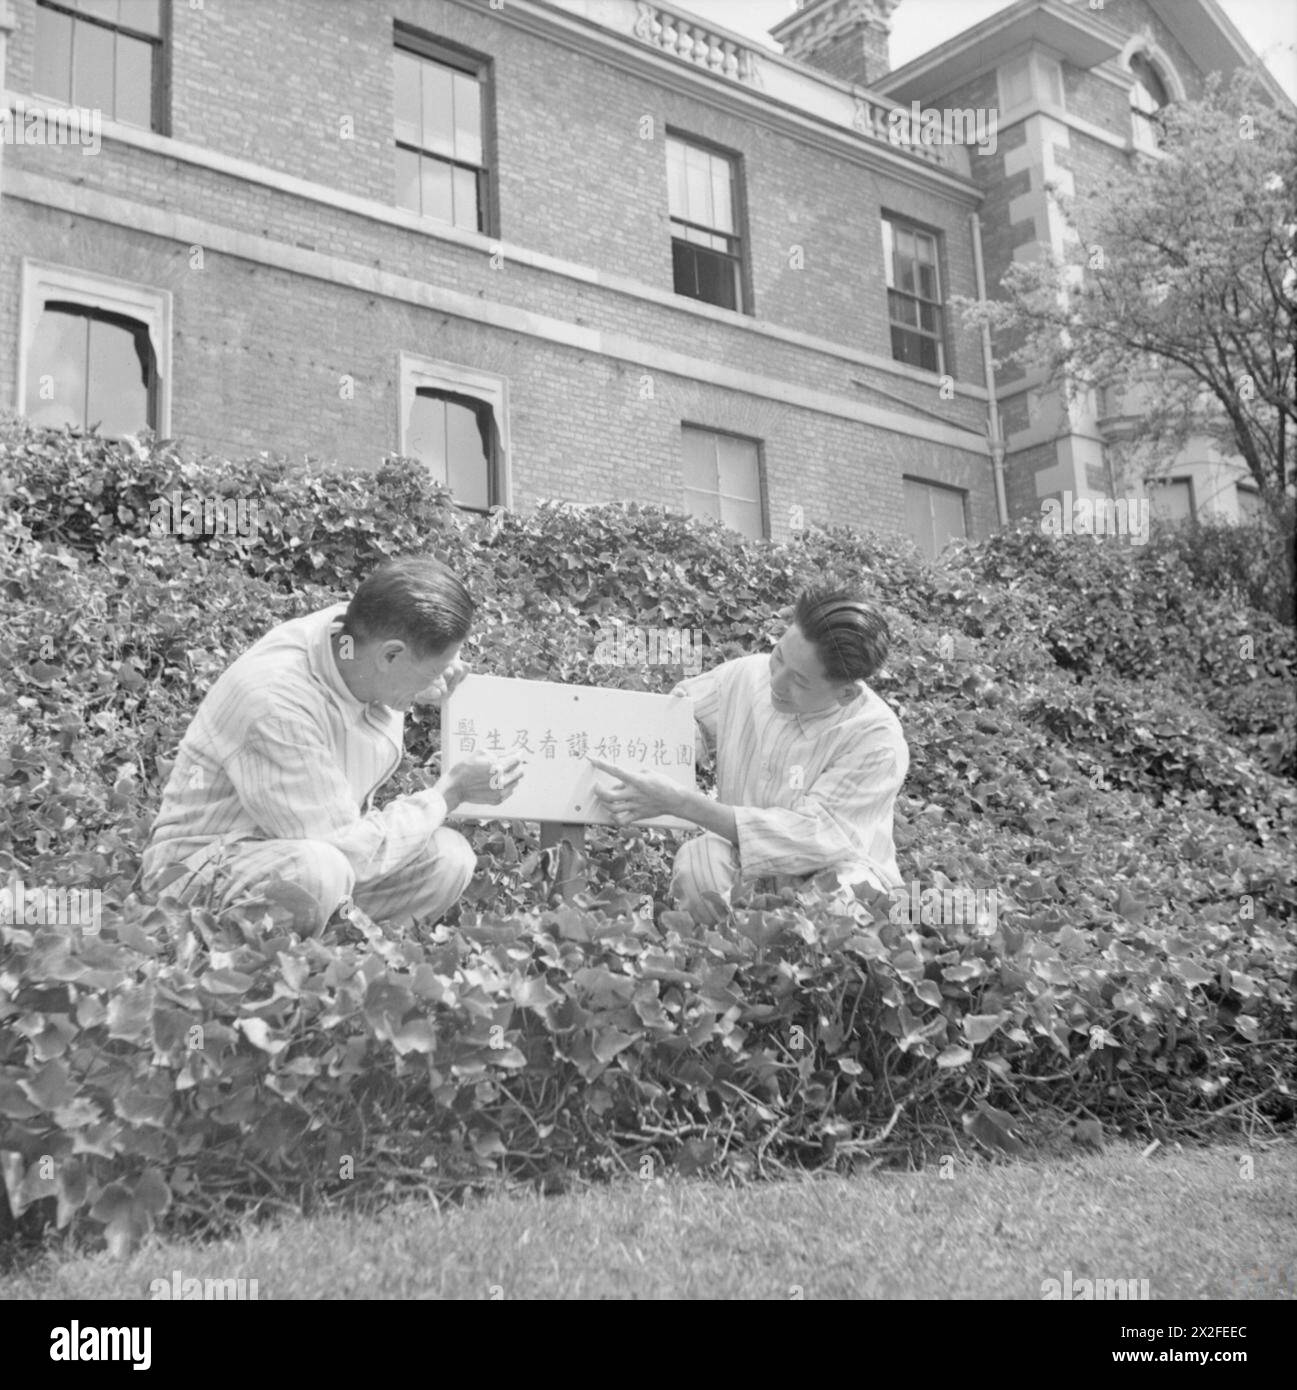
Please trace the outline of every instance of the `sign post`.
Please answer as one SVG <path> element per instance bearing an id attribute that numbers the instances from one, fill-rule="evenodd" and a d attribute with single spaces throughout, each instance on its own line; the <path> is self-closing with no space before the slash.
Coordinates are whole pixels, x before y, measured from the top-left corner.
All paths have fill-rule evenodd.
<path id="1" fill-rule="evenodd" d="M 541 848 L 558 847 L 560 890 L 568 901 L 585 884 L 581 875 L 569 872 L 575 855 L 583 855 L 585 825 L 617 823 L 594 794 L 596 779 L 610 780 L 587 761 L 587 754 L 632 771 L 659 771 L 691 790 L 695 787 L 695 728 L 692 698 L 472 674 L 463 679 L 442 707 L 442 772 L 478 753 L 521 753 L 530 760 L 512 794 L 500 805 L 464 802 L 457 807 L 452 818 L 484 820 L 534 820 L 541 823 Z M 693 823 L 664 815 L 635 824 L 693 830 Z"/>
<path id="2" fill-rule="evenodd" d="M 571 902 L 576 894 L 588 885 L 580 868 L 585 855 L 585 825 L 579 824 L 541 821 L 540 826 L 540 849 L 556 849 L 555 868 L 556 886 L 565 902 Z"/>

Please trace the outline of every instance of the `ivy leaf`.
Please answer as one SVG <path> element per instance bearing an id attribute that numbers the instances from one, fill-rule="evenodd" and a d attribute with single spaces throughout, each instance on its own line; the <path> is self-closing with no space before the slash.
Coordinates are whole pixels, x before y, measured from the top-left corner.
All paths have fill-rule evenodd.
<path id="1" fill-rule="evenodd" d="M 280 972 L 285 983 L 295 992 L 300 992 L 310 975 L 310 965 L 305 961 L 281 951 L 276 956 L 280 967 Z"/>
<path id="2" fill-rule="evenodd" d="M 966 1015 L 963 1020 L 963 1028 L 966 1039 L 973 1046 L 983 1043 L 989 1039 L 1010 1016 L 1007 1012 L 986 1015 Z"/>
<path id="3" fill-rule="evenodd" d="M 952 1044 L 944 1049 L 937 1057 L 937 1066 L 945 1068 L 957 1068 L 965 1065 L 973 1060 L 973 1053 L 971 1049 Z"/>
<path id="4" fill-rule="evenodd" d="M 390 1041 L 407 1013 L 413 1008 L 414 1002 L 411 992 L 404 986 L 379 977 L 373 980 L 366 991 L 363 1005 L 365 1017 L 379 1038 Z"/>
<path id="5" fill-rule="evenodd" d="M 33 1117 L 41 1113 L 42 1107 L 28 1099 L 18 1081 L 7 1075 L 0 1075 L 0 1114 L 11 1119 L 25 1119 Z"/>
<path id="6" fill-rule="evenodd" d="M 1131 892 L 1126 886 L 1122 885 L 1119 889 L 1116 910 L 1117 914 L 1133 924 L 1139 924 L 1144 921 L 1147 913 L 1147 904 Z"/>
<path id="7" fill-rule="evenodd" d="M 20 1089 L 31 1102 L 47 1112 L 53 1112 L 70 1103 L 76 1097 L 76 1087 L 72 1081 L 67 1067 L 62 1060 L 53 1060 L 19 1083 Z"/>
<path id="8" fill-rule="evenodd" d="M 619 1053 L 632 1045 L 636 1040 L 635 1035 L 628 1034 L 612 1027 L 597 1030 L 592 1043 L 593 1052 L 598 1061 L 605 1064 L 611 1062 Z"/>
<path id="9" fill-rule="evenodd" d="M 513 1002 L 520 1007 L 529 1009 L 543 1017 L 548 1007 L 561 1001 L 564 996 L 552 987 L 542 975 L 517 982 L 512 989 Z"/>
<path id="10" fill-rule="evenodd" d="M 915 994 L 924 1002 L 933 1007 L 941 1007 L 942 997 L 940 989 L 934 981 L 924 979 L 917 982 L 913 985 Z"/>
<path id="11" fill-rule="evenodd" d="M 85 1097 L 77 1097 L 68 1103 L 55 1109 L 53 1116 L 56 1125 L 62 1130 L 71 1132 L 88 1127 L 98 1122 L 102 1117 L 99 1107 Z"/>
<path id="12" fill-rule="evenodd" d="M 431 1054 L 435 1051 L 437 1042 L 435 1030 L 426 1019 L 414 1019 L 398 1027 L 392 1034 L 392 1042 L 397 1051 L 403 1055 L 412 1051 L 423 1054 Z"/>
<path id="13" fill-rule="evenodd" d="M 199 978 L 199 986 L 209 993 L 221 996 L 236 996 L 246 993 L 252 986 L 254 982 L 252 977 L 240 971 L 228 968 L 207 970 Z"/>
<path id="14" fill-rule="evenodd" d="M 234 1026 L 256 1047 L 274 1057 L 289 1045 L 288 1040 L 275 1037 L 269 1025 L 264 1019 L 256 1017 L 237 1019 Z"/>
<path id="15" fill-rule="evenodd" d="M 153 1004 L 153 990 L 149 985 L 133 989 L 128 989 L 113 996 L 108 1005 L 107 1016 L 109 1037 L 130 1042 L 142 1041 L 151 1035 Z"/>
<path id="16" fill-rule="evenodd" d="M 451 987 L 451 981 L 430 964 L 422 963 L 416 967 L 411 980 L 411 988 L 415 996 L 423 1000 L 439 1001 L 446 997 Z"/>

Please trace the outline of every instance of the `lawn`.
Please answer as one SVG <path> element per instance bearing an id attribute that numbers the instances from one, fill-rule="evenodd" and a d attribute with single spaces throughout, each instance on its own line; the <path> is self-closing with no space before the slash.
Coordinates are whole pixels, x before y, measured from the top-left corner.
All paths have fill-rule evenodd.
<path id="1" fill-rule="evenodd" d="M 808 1176 L 735 1188 L 699 1179 L 629 1180 L 552 1197 L 506 1191 L 438 1211 L 424 1203 L 405 1203 L 374 1215 L 326 1215 L 248 1230 L 240 1238 L 202 1246 L 153 1240 L 123 1263 L 98 1255 L 69 1259 L 52 1250 L 20 1272 L 0 1279 L 0 1298 L 130 1299 L 144 1297 L 156 1278 L 256 1279 L 259 1299 L 452 1298 L 725 1298 L 1040 1299 L 1045 1279 L 1147 1279 L 1151 1299 L 1291 1299 L 1297 1291 L 1297 1141 L 1292 1136 L 1252 1149 L 1253 1177 L 1242 1176 L 1245 1150 L 1239 1143 L 1156 1151 L 1145 1160 L 1137 1146 L 1118 1144 L 1099 1154 L 1024 1162 L 956 1163 L 948 1170 Z"/>

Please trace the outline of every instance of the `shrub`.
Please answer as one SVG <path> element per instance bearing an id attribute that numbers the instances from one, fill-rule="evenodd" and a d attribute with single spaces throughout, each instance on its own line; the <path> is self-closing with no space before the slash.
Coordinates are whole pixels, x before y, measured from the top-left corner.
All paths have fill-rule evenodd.
<path id="1" fill-rule="evenodd" d="M 975 1076 L 1031 1096 L 1033 1075 L 1053 1077 L 1045 1090 L 1121 1123 L 1156 1102 L 1155 1119 L 1201 1114 L 1211 1097 L 1268 1094 L 1283 1086 L 1282 1039 L 1291 1058 L 1292 940 L 1267 921 L 1240 932 L 1224 913 L 1204 914 L 1197 926 L 1138 925 L 1114 914 L 1082 931 L 1063 920 L 1058 896 L 1038 879 L 1018 896 L 1024 925 L 892 923 L 887 904 L 835 915 L 812 888 L 800 901 L 763 897 L 735 915 L 732 934 L 701 931 L 687 914 L 664 912 L 658 925 L 611 887 L 586 908 L 466 916 L 423 941 L 393 941 L 358 916 L 357 941 L 300 939 L 254 908 L 211 913 L 130 903 L 98 937 L 73 928 L 7 929 L 0 1092 L 6 1180 L 13 1209 L 53 1197 L 59 1227 L 88 1214 L 114 1250 L 126 1250 L 171 1211 L 215 1226 L 251 1201 L 289 1206 L 341 1194 L 416 1186 L 455 1189 L 498 1169 L 533 1178 L 675 1166 L 755 1177 L 772 1161 L 868 1154 L 876 1132 L 903 1110 L 929 1150 L 949 1147 L 934 1122 Z"/>
<path id="2" fill-rule="evenodd" d="M 1042 1115 L 1087 1112 L 1137 1133 L 1158 1125 L 1206 1126 L 1221 1103 L 1290 1120 L 1297 893 L 1291 878 L 1295 793 L 1277 772 L 1291 767 L 1293 639 L 1267 616 L 1194 586 L 1177 555 L 1062 543 L 1021 527 L 928 566 L 909 548 L 837 528 L 763 544 L 636 504 L 468 519 L 399 459 L 374 474 L 322 474 L 280 461 L 216 462 L 10 424 L 0 429 L 0 553 L 7 601 L 0 616 L 0 872 L 33 884 L 101 889 L 103 929 L 19 922 L 0 927 L 0 1154 L 12 1207 L 49 1204 L 58 1225 L 103 1232 L 117 1250 L 161 1222 L 215 1228 L 248 1204 L 307 1205 L 415 1184 L 453 1190 L 502 1170 L 544 1183 L 652 1164 L 756 1176 L 784 1164 L 946 1152 L 962 1138 L 949 1121 L 977 1093 Z M 902 874 L 924 889 L 996 891 L 995 922 L 892 921 L 888 902 L 831 900 L 817 889 L 748 898 L 723 933 L 704 931 L 665 903 L 673 834 L 591 830 L 589 895 L 560 906 L 532 826 L 496 821 L 471 828 L 480 871 L 464 900 L 434 932 L 398 941 L 361 917 L 320 940 L 300 940 L 257 903 L 221 913 L 138 898 L 138 861 L 176 745 L 203 692 L 234 657 L 272 624 L 343 597 L 382 556 L 434 548 L 460 570 L 479 602 L 475 662 L 503 674 L 666 691 L 680 669 L 602 667 L 593 658 L 598 623 L 611 619 L 702 629 L 708 665 L 759 647 L 779 631 L 799 586 L 832 572 L 861 583 L 890 613 L 896 649 L 877 685 L 902 716 L 913 757 L 896 824 Z M 176 486 L 264 499 L 269 520 L 253 541 L 150 535 L 152 499 Z M 408 721 L 411 758 L 389 790 L 418 787 L 439 740 L 436 716 Z"/>

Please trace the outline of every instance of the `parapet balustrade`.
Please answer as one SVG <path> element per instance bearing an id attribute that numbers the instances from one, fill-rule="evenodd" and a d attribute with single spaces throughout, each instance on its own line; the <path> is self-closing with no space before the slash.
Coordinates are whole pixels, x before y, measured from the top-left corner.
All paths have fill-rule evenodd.
<path id="1" fill-rule="evenodd" d="M 664 51 L 673 53 L 697 65 L 735 80 L 759 87 L 764 86 L 759 55 L 730 38 L 716 33 L 703 24 L 639 0 L 634 30 L 636 37 Z"/>
<path id="2" fill-rule="evenodd" d="M 822 78 L 773 54 L 759 53 L 731 36 L 648 0 L 636 0 L 632 32 L 639 41 L 703 69 L 758 90 L 795 108 L 816 113 L 865 136 L 902 149 L 931 164 L 967 175 L 967 152 L 952 144 L 926 143 L 914 125 L 911 110 L 855 91 L 854 95 L 826 83 Z"/>

